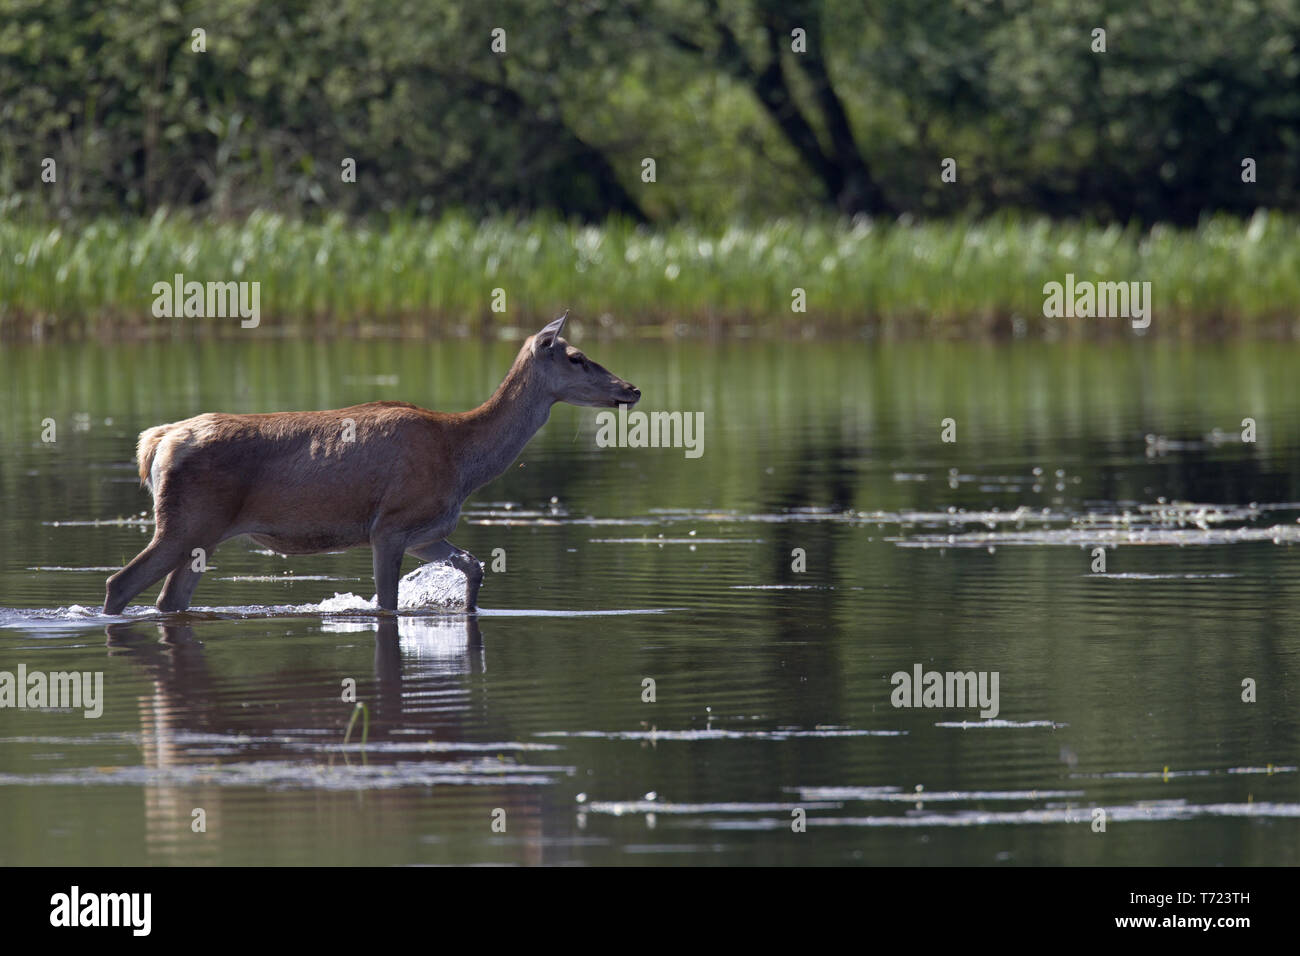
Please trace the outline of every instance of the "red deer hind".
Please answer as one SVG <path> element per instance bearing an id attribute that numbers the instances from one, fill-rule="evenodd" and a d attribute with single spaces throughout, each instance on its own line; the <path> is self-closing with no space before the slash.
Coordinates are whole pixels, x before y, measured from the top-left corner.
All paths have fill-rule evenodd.
<path id="1" fill-rule="evenodd" d="M 445 562 L 467 575 L 467 609 L 475 609 L 484 568 L 473 556 L 448 542 L 466 497 L 504 472 L 548 418 L 554 402 L 601 407 L 636 404 L 641 392 L 591 360 L 559 336 L 568 312 L 525 341 L 504 381 L 484 404 L 468 412 L 439 413 L 401 402 L 376 402 L 330 411 L 259 414 L 205 414 L 148 429 L 140 435 L 137 450 L 140 478 L 153 495 L 156 526 L 151 544 L 107 581 L 104 613 L 119 614 L 133 597 L 166 575 L 156 606 L 163 611 L 186 610 L 201 575 L 194 549 L 206 557 L 222 542 L 241 535 L 282 554 L 307 554 L 370 545 L 378 604 L 383 611 L 396 612 L 401 563 L 406 552 L 426 562 Z"/>

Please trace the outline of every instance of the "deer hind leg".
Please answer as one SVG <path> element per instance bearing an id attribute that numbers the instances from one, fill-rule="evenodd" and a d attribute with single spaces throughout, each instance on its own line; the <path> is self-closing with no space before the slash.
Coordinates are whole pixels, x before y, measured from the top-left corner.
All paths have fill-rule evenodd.
<path id="1" fill-rule="evenodd" d="M 202 548 L 204 562 L 219 542 L 227 537 L 231 519 L 236 509 L 230 506 L 233 497 L 229 489 L 218 487 L 200 495 L 168 493 L 168 489 L 175 481 L 175 474 L 165 473 L 162 477 L 162 488 L 155 488 L 155 533 L 151 544 L 123 569 L 108 580 L 104 613 L 119 613 L 133 597 L 165 576 L 167 581 L 158 598 L 157 607 L 164 611 L 185 610 L 201 573 L 193 570 L 192 564 L 199 559 L 194 550 Z M 178 490 L 186 490 L 183 481 Z"/>
<path id="2" fill-rule="evenodd" d="M 158 610 L 165 612 L 185 611 L 189 606 L 193 593 L 203 574 L 203 570 L 197 570 L 195 564 L 206 570 L 206 562 L 213 548 L 205 546 L 184 551 L 184 555 L 168 575 L 156 603 Z"/>
<path id="3" fill-rule="evenodd" d="M 103 608 L 104 614 L 120 614 L 131 599 L 176 568 L 184 552 L 182 539 L 156 534 L 153 540 L 145 549 L 123 568 L 107 580 L 105 602 Z"/>
<path id="4" fill-rule="evenodd" d="M 466 609 L 471 612 L 477 608 L 477 598 L 484 574 L 482 564 L 471 554 L 445 540 L 410 550 L 409 552 L 423 561 L 445 563 L 461 571 L 466 577 Z"/>

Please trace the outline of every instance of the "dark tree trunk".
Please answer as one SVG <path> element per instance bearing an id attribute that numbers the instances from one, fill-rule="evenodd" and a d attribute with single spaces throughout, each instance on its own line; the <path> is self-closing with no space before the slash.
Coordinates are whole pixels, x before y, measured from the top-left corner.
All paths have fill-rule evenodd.
<path id="1" fill-rule="evenodd" d="M 831 82 L 827 65 L 820 44 L 814 43 L 806 53 L 799 55 L 804 73 L 810 80 L 828 134 L 839 181 L 826 184 L 840 210 L 845 213 L 893 214 L 897 212 L 884 196 L 873 176 L 853 133 L 847 113 Z"/>
<path id="2" fill-rule="evenodd" d="M 757 67 L 750 61 L 734 32 L 711 3 L 713 26 L 719 41 L 715 55 L 719 66 L 748 85 L 788 141 L 820 183 L 829 201 L 844 214 L 894 215 L 896 210 L 881 191 L 853 134 L 847 112 L 832 83 L 819 36 L 811 36 L 807 52 L 792 54 L 812 86 L 817 115 L 829 139 L 829 149 L 825 148 L 810 118 L 804 113 L 794 95 L 784 63 L 784 49 L 796 25 L 817 34 L 820 18 L 810 5 L 797 3 L 787 8 L 775 3 L 764 11 L 762 19 L 767 49 L 766 62 Z M 670 34 L 676 45 L 703 54 L 704 48 L 679 32 Z"/>
<path id="3" fill-rule="evenodd" d="M 629 192 L 625 189 L 607 158 L 595 147 L 583 140 L 559 118 L 557 110 L 552 116 L 545 116 L 512 87 L 480 78 L 463 75 L 449 75 L 430 70 L 429 75 L 464 90 L 467 97 L 477 98 L 526 131 L 528 140 L 534 142 L 549 160 L 543 174 L 553 176 L 552 194 L 558 197 L 557 204 L 559 213 L 595 222 L 610 214 L 620 215 L 641 224 L 650 220 Z"/>

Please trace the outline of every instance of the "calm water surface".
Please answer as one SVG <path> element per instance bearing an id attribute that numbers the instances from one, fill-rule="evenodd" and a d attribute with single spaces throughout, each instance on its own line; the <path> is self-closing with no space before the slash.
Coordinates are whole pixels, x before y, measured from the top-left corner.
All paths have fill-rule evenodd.
<path id="1" fill-rule="evenodd" d="M 0 350 L 0 670 L 103 672 L 103 713 L 0 708 L 0 864 L 409 864 L 442 863 L 1295 864 L 1300 862 L 1300 554 L 1293 546 L 1300 528 L 1300 349 L 1293 345 L 779 344 L 712 347 L 582 341 L 592 356 L 643 389 L 642 409 L 704 412 L 704 451 L 596 447 L 596 410 L 561 406 L 512 469 L 469 501 L 453 541 L 490 564 L 478 619 L 432 610 L 382 622 L 355 607 L 373 594 L 368 551 L 285 559 L 236 540 L 217 550 L 190 615 L 159 617 L 153 588 L 122 618 L 98 616 L 105 577 L 140 550 L 152 532 L 131 460 L 138 430 L 200 412 L 309 409 L 396 398 L 446 410 L 473 407 L 498 384 L 515 344 L 378 342 L 65 345 Z M 891 674 L 924 670 L 998 672 L 999 715 L 986 721 L 971 707 L 894 708 Z M 369 712 L 343 744 L 353 706 L 342 699 L 349 680 Z M 1254 419 L 1257 441 L 1241 442 L 1242 419 Z"/>

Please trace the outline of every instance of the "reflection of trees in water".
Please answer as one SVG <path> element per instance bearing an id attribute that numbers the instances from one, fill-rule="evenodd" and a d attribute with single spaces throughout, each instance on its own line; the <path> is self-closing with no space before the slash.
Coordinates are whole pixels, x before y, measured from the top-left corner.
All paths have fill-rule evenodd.
<path id="1" fill-rule="evenodd" d="M 203 782 L 180 784 L 167 782 L 168 770 L 235 762 L 272 761 L 301 765 L 306 761 L 343 771 L 350 765 L 412 760 L 454 762 L 466 756 L 456 752 L 312 754 L 312 748 L 342 741 L 351 706 L 341 701 L 341 676 L 306 670 L 266 687 L 237 686 L 211 668 L 195 624 L 159 621 L 110 624 L 106 629 L 109 654 L 132 657 L 153 683 L 152 692 L 138 697 L 143 767 L 160 773 L 144 787 L 147 850 L 150 855 L 177 862 L 220 863 L 235 841 L 284 847 L 284 858 L 266 862 L 317 862 L 323 854 L 342 864 L 359 860 L 370 836 L 385 828 L 408 825 L 412 860 L 416 860 L 428 807 L 419 802 L 447 803 L 449 812 L 464 817 L 463 801 L 444 788 L 412 787 L 322 791 L 305 780 L 302 797 L 280 801 L 267 793 L 252 808 L 246 788 Z M 484 648 L 476 616 L 439 616 L 326 623 L 325 631 L 374 631 L 374 683 L 368 688 L 358 681 L 357 696 L 370 709 L 368 743 L 462 740 L 461 727 L 485 723 L 485 695 L 465 692 L 464 676 L 484 673 Z M 522 847 L 523 862 L 541 862 L 541 794 L 535 786 L 475 786 L 476 805 L 482 804 L 483 836 L 490 837 L 490 809 L 506 809 L 509 841 Z M 192 831 L 194 809 L 205 810 L 206 833 Z M 298 830 L 307 846 L 284 840 L 286 827 Z M 352 743 L 360 742 L 361 721 L 352 731 Z"/>

